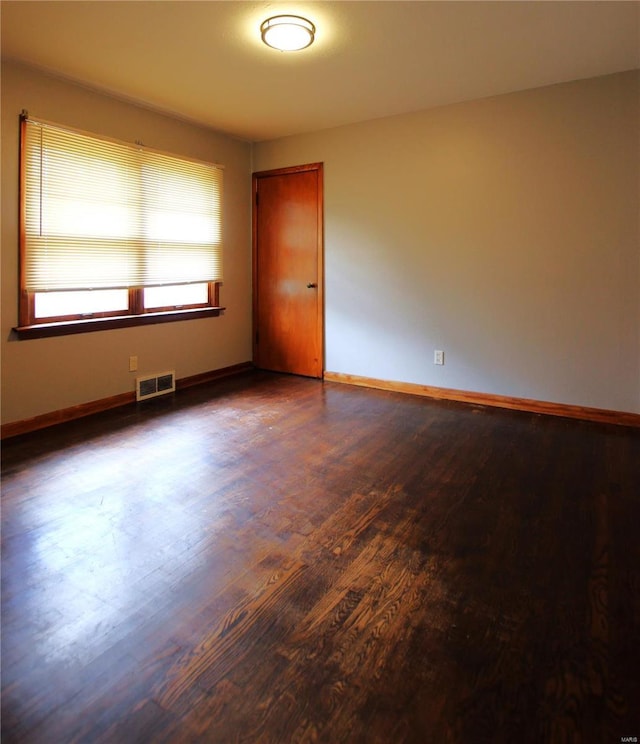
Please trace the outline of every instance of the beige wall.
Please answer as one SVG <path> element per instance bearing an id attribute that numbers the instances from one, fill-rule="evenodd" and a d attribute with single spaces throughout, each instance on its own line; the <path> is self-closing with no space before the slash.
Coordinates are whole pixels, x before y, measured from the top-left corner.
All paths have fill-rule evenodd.
<path id="1" fill-rule="evenodd" d="M 640 413 L 640 222 L 639 73 L 632 72 L 550 87 L 257 144 L 253 148 L 254 171 L 316 161 L 325 162 L 326 369 L 335 372 Z M 2 422 L 7 423 L 133 390 L 135 375 L 173 369 L 182 378 L 251 359 L 250 145 L 12 64 L 2 66 Z M 24 107 L 33 115 L 129 141 L 140 139 L 151 147 L 225 164 L 225 280 L 221 299 L 228 309 L 223 317 L 38 340 L 16 341 L 10 330 L 17 322 L 18 115 Z M 433 349 L 445 349 L 446 366 L 433 366 Z M 139 356 L 139 373 L 128 373 L 128 356 Z"/>
<path id="2" fill-rule="evenodd" d="M 11 422 L 133 390 L 135 375 L 175 369 L 178 379 L 246 361 L 251 359 L 251 288 L 250 190 L 251 146 L 188 123 L 149 111 L 13 64 L 2 65 L 2 422 Z M 150 147 L 225 165 L 224 225 L 225 229 L 225 280 L 220 300 L 228 309 L 222 317 L 37 340 L 17 341 L 10 330 L 17 324 L 18 204 L 18 117 L 23 108 L 35 116 L 128 141 L 141 140 Z M 139 356 L 139 372 L 128 373 L 128 356 Z"/>
<path id="3" fill-rule="evenodd" d="M 640 413 L 639 72 L 631 72 L 549 87 L 257 144 L 254 148 L 255 171 L 323 160 L 325 167 L 326 369 L 335 372 Z M 444 349 L 447 363 L 442 367 L 433 366 L 433 349 Z"/>

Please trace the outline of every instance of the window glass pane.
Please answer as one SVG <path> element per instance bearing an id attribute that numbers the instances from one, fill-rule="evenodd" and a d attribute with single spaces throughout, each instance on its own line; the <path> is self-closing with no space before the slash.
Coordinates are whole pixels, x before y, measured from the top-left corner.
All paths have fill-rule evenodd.
<path id="1" fill-rule="evenodd" d="M 144 307 L 147 309 L 158 307 L 165 307 L 204 304 L 208 303 L 208 283 L 197 283 L 199 284 L 178 285 L 170 286 L 148 287 L 144 289 Z"/>
<path id="2" fill-rule="evenodd" d="M 110 290 L 97 290 L 41 293 L 35 293 L 35 317 L 37 318 L 96 313 L 126 311 L 128 307 L 128 289 L 112 289 Z"/>

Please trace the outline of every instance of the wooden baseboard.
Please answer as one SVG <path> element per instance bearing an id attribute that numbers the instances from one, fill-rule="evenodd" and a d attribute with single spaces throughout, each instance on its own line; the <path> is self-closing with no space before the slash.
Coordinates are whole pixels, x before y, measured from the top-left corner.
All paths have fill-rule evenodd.
<path id="1" fill-rule="evenodd" d="M 640 428 L 640 414 L 554 403 L 521 398 L 463 391 L 411 383 L 391 381 L 327 371 L 323 374 L 325 381 L 342 383 L 445 400 L 523 411 Z M 28 419 L 2 424 L 0 431 L 0 438 L 4 439 L 136 402 L 135 392 L 121 394 L 41 415 Z M 252 362 L 246 362 L 176 380 L 176 386 L 178 390 L 246 372 L 254 368 Z"/>
<path id="2" fill-rule="evenodd" d="M 129 392 L 44 414 L 31 418 L 3 424 L 0 431 L 0 438 L 4 439 L 44 428 L 118 407 L 134 403 L 136 399 L 134 392 Z M 253 365 L 250 361 L 176 380 L 176 390 L 206 383 L 229 376 L 243 373 L 253 369 Z"/>
<path id="3" fill-rule="evenodd" d="M 597 422 L 636 427 L 640 427 L 640 414 L 540 401 L 529 399 L 498 395 L 478 393 L 411 383 L 397 382 L 327 371 L 324 375 L 324 381 L 335 382 L 410 394 L 436 399 L 461 402 L 478 405 L 483 405 Z"/>
<path id="4" fill-rule="evenodd" d="M 176 380 L 176 388 L 179 390 L 185 388 L 208 383 L 222 378 L 244 373 L 254 369 L 253 362 L 244 362 L 238 364 Z"/>

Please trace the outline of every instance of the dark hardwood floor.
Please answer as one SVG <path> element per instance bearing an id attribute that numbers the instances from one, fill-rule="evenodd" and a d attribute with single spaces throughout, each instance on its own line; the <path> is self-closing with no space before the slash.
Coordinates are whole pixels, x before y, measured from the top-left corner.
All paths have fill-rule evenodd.
<path id="1" fill-rule="evenodd" d="M 9 440 L 3 444 L 2 545 L 2 743 L 133 742 L 310 742 L 392 744 L 617 742 L 640 734 L 640 434 L 638 430 L 444 402 L 305 379 L 257 372 Z"/>

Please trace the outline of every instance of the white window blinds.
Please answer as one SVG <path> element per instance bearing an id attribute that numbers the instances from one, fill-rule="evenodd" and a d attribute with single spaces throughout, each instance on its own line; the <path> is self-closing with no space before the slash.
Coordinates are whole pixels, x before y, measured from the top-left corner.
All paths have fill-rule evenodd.
<path id="1" fill-rule="evenodd" d="M 29 119 L 23 120 L 22 137 L 23 198 L 23 248 L 22 252 L 24 288 L 30 292 L 79 289 L 139 287 L 222 280 L 222 234 L 221 225 L 223 170 L 218 166 L 147 150 L 137 146 L 107 140 Z"/>

